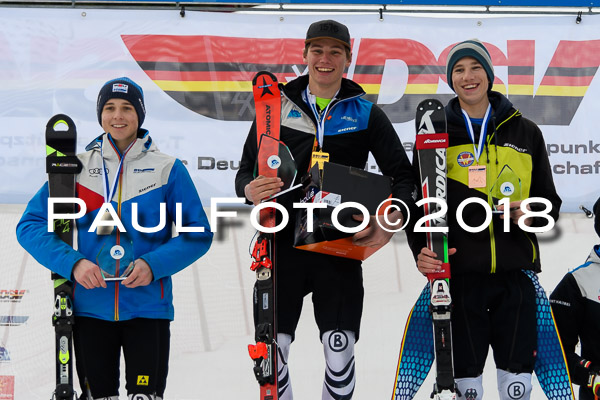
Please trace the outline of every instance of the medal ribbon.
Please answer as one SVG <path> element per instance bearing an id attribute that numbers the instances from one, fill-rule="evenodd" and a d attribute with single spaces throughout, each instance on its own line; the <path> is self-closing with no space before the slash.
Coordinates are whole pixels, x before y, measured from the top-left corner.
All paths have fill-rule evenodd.
<path id="1" fill-rule="evenodd" d="M 323 145 L 324 135 L 325 130 L 324 127 L 326 116 L 330 106 L 333 102 L 339 92 L 339 89 L 325 109 L 320 115 L 316 105 L 316 96 L 310 93 L 308 86 L 307 86 L 304 92 L 304 99 L 311 109 L 317 121 L 317 143 L 321 149 Z"/>
<path id="2" fill-rule="evenodd" d="M 120 159 L 117 171 L 113 179 L 112 187 L 109 186 L 108 177 L 108 172 L 105 164 L 105 160 L 103 154 L 103 145 L 100 146 L 103 168 L 104 176 L 103 183 L 104 197 L 105 203 L 110 203 L 113 197 L 118 184 L 118 182 L 122 167 L 125 155 L 135 143 L 137 141 L 135 140 L 130 143 L 121 156 L 117 149 Z M 111 141 L 109 134 L 107 136 Z"/>
<path id="3" fill-rule="evenodd" d="M 479 141 L 478 145 L 475 144 L 475 137 L 470 117 L 464 109 L 461 109 L 467 130 L 470 138 L 473 143 L 474 151 L 474 155 L 477 162 L 478 162 L 481 154 L 482 154 L 485 144 L 485 140 L 487 133 L 487 127 L 489 119 L 491 112 L 491 104 L 489 104 L 484 117 L 482 123 Z"/>

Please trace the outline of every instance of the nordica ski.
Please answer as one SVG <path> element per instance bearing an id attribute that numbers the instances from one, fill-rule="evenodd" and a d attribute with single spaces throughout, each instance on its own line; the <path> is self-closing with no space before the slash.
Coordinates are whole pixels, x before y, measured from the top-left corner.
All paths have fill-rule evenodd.
<path id="1" fill-rule="evenodd" d="M 46 171 L 48 175 L 49 193 L 50 197 L 74 198 L 76 194 L 75 188 L 76 176 L 81 170 L 81 164 L 76 155 L 76 140 L 77 136 L 74 122 L 66 115 L 59 114 L 52 117 L 46 125 Z M 56 346 L 56 387 L 52 398 L 59 400 L 72 400 L 76 397 L 73 385 L 72 333 L 74 320 L 72 301 L 72 285 L 70 281 L 58 275 L 53 273 L 52 278 L 54 282 L 54 310 L 52 318 L 52 323 L 55 328 Z M 73 247 L 74 235 L 74 220 L 64 219 L 54 220 L 54 232 L 66 243 Z M 75 208 L 74 203 L 56 203 L 54 207 L 54 214 L 74 214 Z M 57 130 L 56 128 L 61 125 L 66 126 L 68 130 Z"/>
<path id="2" fill-rule="evenodd" d="M 454 379 L 452 350 L 451 317 L 451 299 L 449 291 L 450 266 L 448 260 L 447 228 L 446 217 L 439 212 L 439 204 L 431 200 L 424 203 L 425 224 L 427 228 L 421 231 L 426 233 L 428 248 L 435 252 L 443 264 L 442 272 L 428 276 L 429 283 L 425 287 L 410 314 L 406 326 L 399 358 L 397 372 L 392 400 L 412 400 L 429 373 L 434 360 L 436 361 L 436 376 L 432 398 L 439 400 L 456 399 L 458 393 Z M 416 146 L 421 183 L 422 198 L 446 201 L 446 176 L 447 172 L 446 155 L 448 141 L 444 108 L 438 100 L 428 99 L 418 104 L 416 116 Z"/>
<path id="3" fill-rule="evenodd" d="M 277 400 L 279 396 L 278 374 L 277 367 L 278 348 L 276 340 L 277 331 L 276 310 L 276 264 L 274 243 L 275 238 L 273 233 L 259 232 L 252 254 L 253 260 L 251 269 L 256 272 L 256 281 L 253 293 L 253 301 L 256 345 L 248 345 L 250 356 L 254 362 L 254 374 L 260 386 L 260 400 Z M 256 126 L 258 151 L 257 158 L 257 174 L 267 177 L 277 177 L 281 161 L 279 157 L 279 136 L 280 124 L 281 96 L 276 77 L 269 72 L 261 71 L 254 78 L 252 82 L 256 114 Z M 275 227 L 275 208 L 267 208 L 260 211 L 260 225 L 266 228 Z"/>
<path id="4" fill-rule="evenodd" d="M 443 263 L 442 270 L 438 273 L 428 275 L 431 292 L 431 299 L 430 310 L 433 323 L 433 331 L 436 367 L 436 376 L 433 392 L 431 397 L 437 400 L 448 400 L 457 398 L 457 389 L 454 379 L 452 345 L 451 314 L 451 298 L 449 289 L 450 267 L 448 256 L 447 227 L 446 216 L 438 212 L 440 208 L 436 202 L 424 203 L 425 215 L 432 218 L 426 221 L 427 231 L 427 246 L 434 252 Z M 448 135 L 446 129 L 446 121 L 444 107 L 439 101 L 432 99 L 422 101 L 417 107 L 416 118 L 416 148 L 418 152 L 422 199 L 436 198 L 445 202 L 447 177 L 446 149 L 448 145 Z"/>

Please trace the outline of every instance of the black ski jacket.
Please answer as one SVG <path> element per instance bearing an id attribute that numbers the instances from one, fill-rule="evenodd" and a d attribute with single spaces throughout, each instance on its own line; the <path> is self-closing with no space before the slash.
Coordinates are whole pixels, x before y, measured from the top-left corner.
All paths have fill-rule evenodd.
<path id="1" fill-rule="evenodd" d="M 521 200 L 539 196 L 550 201 L 552 209 L 548 214 L 554 221 L 558 219 L 561 201 L 556 191 L 542 133 L 536 124 L 522 116 L 503 94 L 493 91 L 488 94 L 493 111 L 488 126 L 485 146 L 478 163 L 475 159 L 473 143 L 469 137 L 457 97 L 452 99 L 445 108 L 449 138 L 447 153 L 448 176 L 447 183 L 447 200 L 448 208 L 447 221 L 449 229 L 448 238 L 450 248 L 457 248 L 457 253 L 449 258 L 452 275 L 474 272 L 493 273 L 521 269 L 541 272 L 538 243 L 534 233 L 527 233 L 511 222 L 509 232 L 504 232 L 504 220 L 495 214 L 488 225 L 484 224 L 486 215 L 484 207 L 479 204 L 472 204 L 465 207 L 462 212 L 464 223 L 471 227 L 483 226 L 479 232 L 471 233 L 461 227 L 457 219 L 457 209 L 464 200 L 474 197 L 482 199 L 493 209 L 493 204 L 497 201 L 496 188 L 505 181 L 507 171 L 515 182 L 515 175 L 520 183 Z M 477 164 L 486 166 L 486 188 L 468 188 L 468 166 Z M 407 231 L 409 243 L 415 258 L 425 245 L 425 236 Z M 533 226 L 541 227 L 549 223 L 542 217 L 534 217 Z M 415 175 L 418 182 L 418 154 L 415 150 L 413 161 Z M 546 206 L 535 203 L 530 206 L 535 211 L 543 210 Z M 422 208 L 415 212 L 422 215 Z"/>
<path id="2" fill-rule="evenodd" d="M 378 106 L 361 98 L 365 93 L 359 85 L 348 79 L 343 79 L 340 90 L 330 106 L 326 117 L 323 150 L 330 154 L 330 162 L 364 169 L 371 151 L 382 173 L 393 179 L 392 194 L 411 206 L 414 202 L 412 195 L 414 188 L 413 172 L 403 146 L 388 118 Z M 279 84 L 282 91 L 281 123 L 280 140 L 288 146 L 296 162 L 298 171 L 296 182 L 308 171 L 316 132 L 316 118 L 308 105 L 303 98 L 303 94 L 308 84 L 308 76 L 304 75 L 284 85 Z M 235 181 L 236 192 L 238 196 L 245 197 L 244 188 L 255 176 L 255 168 L 257 152 L 256 120 L 252 125 L 243 149 L 242 157 Z M 290 241 L 296 216 L 292 209 L 292 203 L 301 201 L 301 189 L 293 192 L 280 196 L 277 201 L 285 205 L 289 211 L 290 221 L 278 237 L 280 244 L 283 237 Z"/>
<path id="3" fill-rule="evenodd" d="M 550 300 L 556 324 L 560 334 L 561 340 L 566 357 L 572 382 L 580 385 L 579 400 L 594 399 L 591 389 L 587 388 L 589 375 L 600 373 L 600 317 L 600 304 L 599 300 L 600 286 L 600 245 L 596 245 L 592 250 L 586 262 L 572 271 L 566 274 L 550 296 Z M 577 342 L 581 342 L 581 355 L 575 353 Z"/>

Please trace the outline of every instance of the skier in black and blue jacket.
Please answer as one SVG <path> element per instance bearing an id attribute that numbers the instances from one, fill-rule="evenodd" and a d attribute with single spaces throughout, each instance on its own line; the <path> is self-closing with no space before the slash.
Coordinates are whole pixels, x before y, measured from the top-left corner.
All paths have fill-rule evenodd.
<path id="1" fill-rule="evenodd" d="M 600 244 L 593 247 L 585 263 L 566 274 L 551 294 L 550 299 L 556 323 L 567 360 L 570 374 L 573 383 L 580 385 L 579 394 L 579 400 L 593 400 L 600 397 L 600 344 L 598 340 L 600 336 L 600 273 Z M 594 226 L 596 232 L 600 238 L 600 197 L 593 207 L 595 218 Z M 579 341 L 581 345 L 580 355 L 576 351 L 576 346 Z"/>
<path id="2" fill-rule="evenodd" d="M 413 201 L 414 183 L 409 161 L 402 145 L 390 121 L 378 106 L 362 98 L 366 94 L 358 84 L 342 77 L 352 60 L 349 29 L 338 21 L 326 20 L 312 23 L 307 32 L 303 57 L 308 66 L 308 73 L 282 85 L 280 140 L 288 146 L 297 164 L 299 178 L 309 170 L 312 152 L 323 152 L 328 154 L 330 162 L 363 169 L 371 152 L 383 174 L 393 178 L 392 195 L 410 205 Z M 361 261 L 301 250 L 293 248 L 295 213 L 290 211 L 290 221 L 284 229 L 276 234 L 277 298 L 278 345 L 283 357 L 278 357 L 279 366 L 280 400 L 293 399 L 286 362 L 300 316 L 305 295 L 312 293 L 315 316 L 323 345 L 327 366 L 321 399 L 352 399 L 355 384 L 354 345 L 359 338 L 364 292 Z M 256 206 L 262 200 L 278 192 L 283 184 L 280 179 L 254 175 L 257 155 L 257 124 L 253 123 L 244 146 L 239 170 L 236 176 L 236 193 Z M 354 235 L 354 244 L 377 247 L 388 242 L 393 235 L 372 222 L 366 229 Z M 277 201 L 292 211 L 292 203 L 301 201 L 301 191 L 297 190 L 279 196 Z M 407 218 L 399 212 L 390 218 Z"/>

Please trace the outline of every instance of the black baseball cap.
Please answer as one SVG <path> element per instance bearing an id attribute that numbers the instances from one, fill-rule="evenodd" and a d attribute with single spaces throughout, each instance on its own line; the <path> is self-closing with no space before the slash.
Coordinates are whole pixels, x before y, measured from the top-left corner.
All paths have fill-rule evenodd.
<path id="1" fill-rule="evenodd" d="M 351 50 L 350 36 L 348 28 L 344 25 L 334 20 L 323 20 L 312 23 L 309 27 L 306 36 L 305 45 L 317 39 L 332 39 L 341 43 L 347 48 Z"/>

